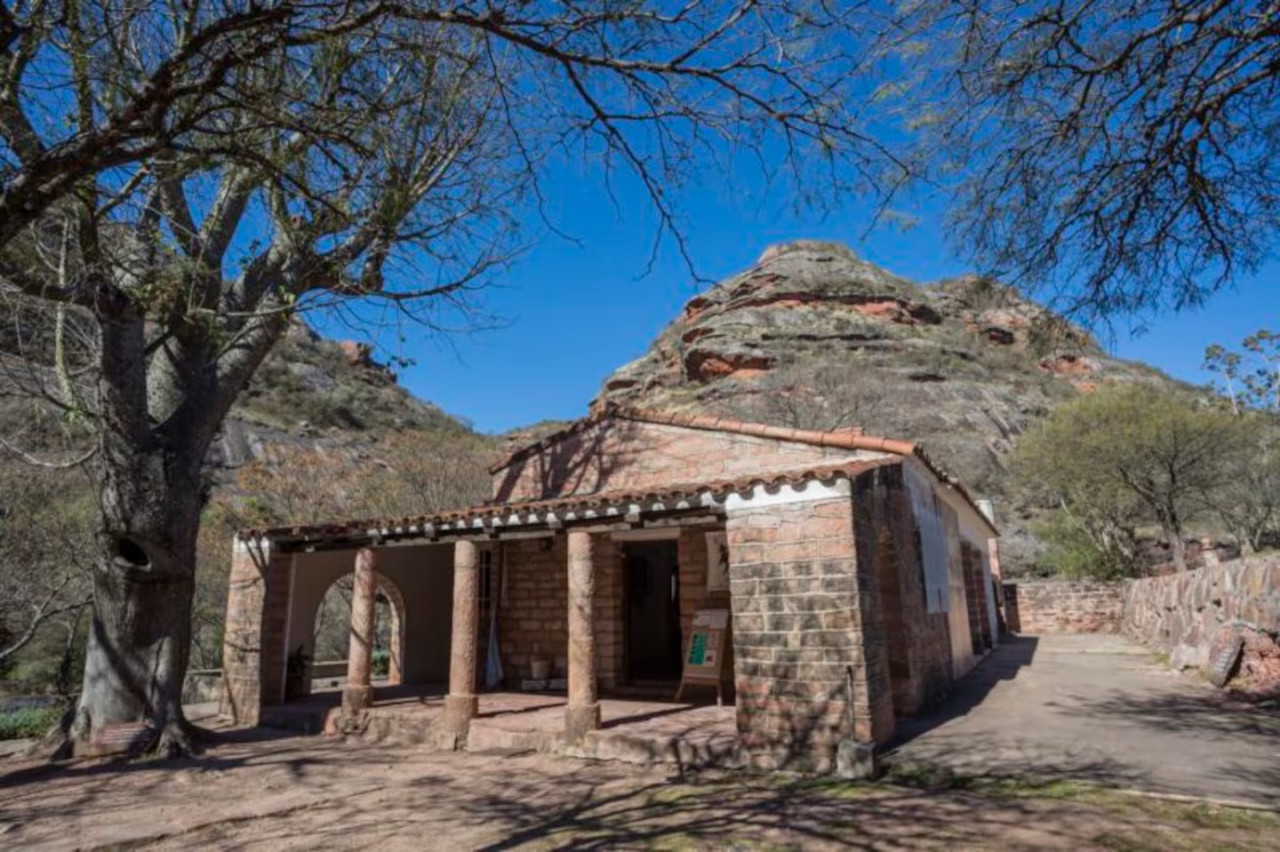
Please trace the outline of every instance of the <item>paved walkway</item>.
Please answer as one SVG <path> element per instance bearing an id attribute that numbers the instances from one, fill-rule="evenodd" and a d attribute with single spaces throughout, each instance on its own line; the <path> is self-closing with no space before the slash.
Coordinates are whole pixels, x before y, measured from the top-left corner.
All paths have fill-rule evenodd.
<path id="1" fill-rule="evenodd" d="M 999 775 L 1021 773 L 1088 780 L 1116 786 L 1280 806 L 1280 711 L 1260 710 L 1232 701 L 1203 681 L 1175 673 L 1157 663 L 1149 651 L 1123 637 L 1095 634 L 1015 638 L 986 658 L 936 714 L 900 725 L 901 745 L 888 756 L 890 761 L 940 764 L 964 773 Z"/>

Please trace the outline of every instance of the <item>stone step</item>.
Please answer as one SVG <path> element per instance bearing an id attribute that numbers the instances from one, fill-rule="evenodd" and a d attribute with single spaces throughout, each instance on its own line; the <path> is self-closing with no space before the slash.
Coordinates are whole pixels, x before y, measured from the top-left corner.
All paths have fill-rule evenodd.
<path id="1" fill-rule="evenodd" d="M 545 752 L 555 751 L 562 741 L 562 734 L 557 731 L 512 730 L 480 720 L 476 720 L 471 723 L 467 741 L 467 751 L 505 750 Z"/>
<path id="2" fill-rule="evenodd" d="M 729 736 L 698 741 L 692 741 L 678 737 L 662 737 L 630 735 L 610 730 L 591 732 L 579 743 L 562 747 L 557 752 L 566 756 L 586 759 L 611 760 L 641 765 L 670 764 L 686 769 L 727 769 L 740 768 L 747 765 L 736 738 Z"/>

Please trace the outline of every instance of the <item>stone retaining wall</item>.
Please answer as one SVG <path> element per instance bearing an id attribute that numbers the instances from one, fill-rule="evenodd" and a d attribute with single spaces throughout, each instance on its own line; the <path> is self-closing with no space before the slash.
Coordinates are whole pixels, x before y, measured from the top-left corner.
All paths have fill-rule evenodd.
<path id="1" fill-rule="evenodd" d="M 1012 632 L 1027 634 L 1120 632 L 1123 616 L 1123 583 L 1090 581 L 1070 582 L 1046 580 L 1022 580 L 1004 584 L 1007 625 Z"/>
<path id="2" fill-rule="evenodd" d="M 1280 555 L 1238 559 L 1186 573 L 1143 579 L 1125 584 L 1123 632 L 1167 655 L 1173 668 L 1206 668 L 1211 646 L 1224 628 L 1241 627 L 1246 643 L 1240 674 L 1244 686 L 1263 690 L 1280 689 L 1280 648 L 1275 641 L 1280 632 Z"/>

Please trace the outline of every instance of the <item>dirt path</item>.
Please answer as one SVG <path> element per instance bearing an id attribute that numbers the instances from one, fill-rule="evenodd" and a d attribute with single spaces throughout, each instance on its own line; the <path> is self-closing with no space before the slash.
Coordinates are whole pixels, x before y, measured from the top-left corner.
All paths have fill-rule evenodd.
<path id="1" fill-rule="evenodd" d="M 581 762 L 538 755 L 448 753 L 311 738 L 267 739 L 245 731 L 198 760 L 56 767 L 0 763 L 0 847 L 29 849 L 144 848 L 171 849 L 425 849 L 460 850 L 653 848 L 674 849 L 1130 849 L 1274 848 L 1280 819 L 1246 812 L 1188 807 L 1056 786 L 1032 791 L 1009 785 L 971 790 L 920 790 L 886 784 L 860 785 L 724 774 L 684 776 L 622 764 Z"/>
<path id="2" fill-rule="evenodd" d="M 1157 663 L 1149 651 L 1121 636 L 1099 634 L 1067 636 L 1019 637 L 1005 643 L 965 678 L 937 714 L 900 725 L 900 733 L 910 739 L 890 759 L 945 765 L 967 774 L 1018 774 L 1091 781 L 1106 785 L 1269 805 L 1280 803 L 1280 714 L 1243 705 L 1194 677 L 1180 675 Z"/>

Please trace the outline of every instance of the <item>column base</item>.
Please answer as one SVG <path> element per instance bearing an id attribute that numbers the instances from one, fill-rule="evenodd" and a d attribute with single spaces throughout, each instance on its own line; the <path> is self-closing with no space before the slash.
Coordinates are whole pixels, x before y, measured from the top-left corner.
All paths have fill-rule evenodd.
<path id="1" fill-rule="evenodd" d="M 598 701 L 587 704 L 570 704 L 566 707 L 565 722 L 565 732 L 568 742 L 575 742 L 581 739 L 588 733 L 601 727 L 601 713 Z"/>
<path id="2" fill-rule="evenodd" d="M 468 734 L 471 721 L 476 715 L 478 710 L 478 697 L 473 694 L 450 694 L 445 697 L 441 727 L 444 733 L 453 737 L 457 743 L 465 743 Z"/>
<path id="3" fill-rule="evenodd" d="M 343 688 L 342 699 L 342 707 L 344 712 L 348 714 L 354 714 L 370 708 L 373 703 L 373 687 L 368 685 L 349 685 Z"/>

